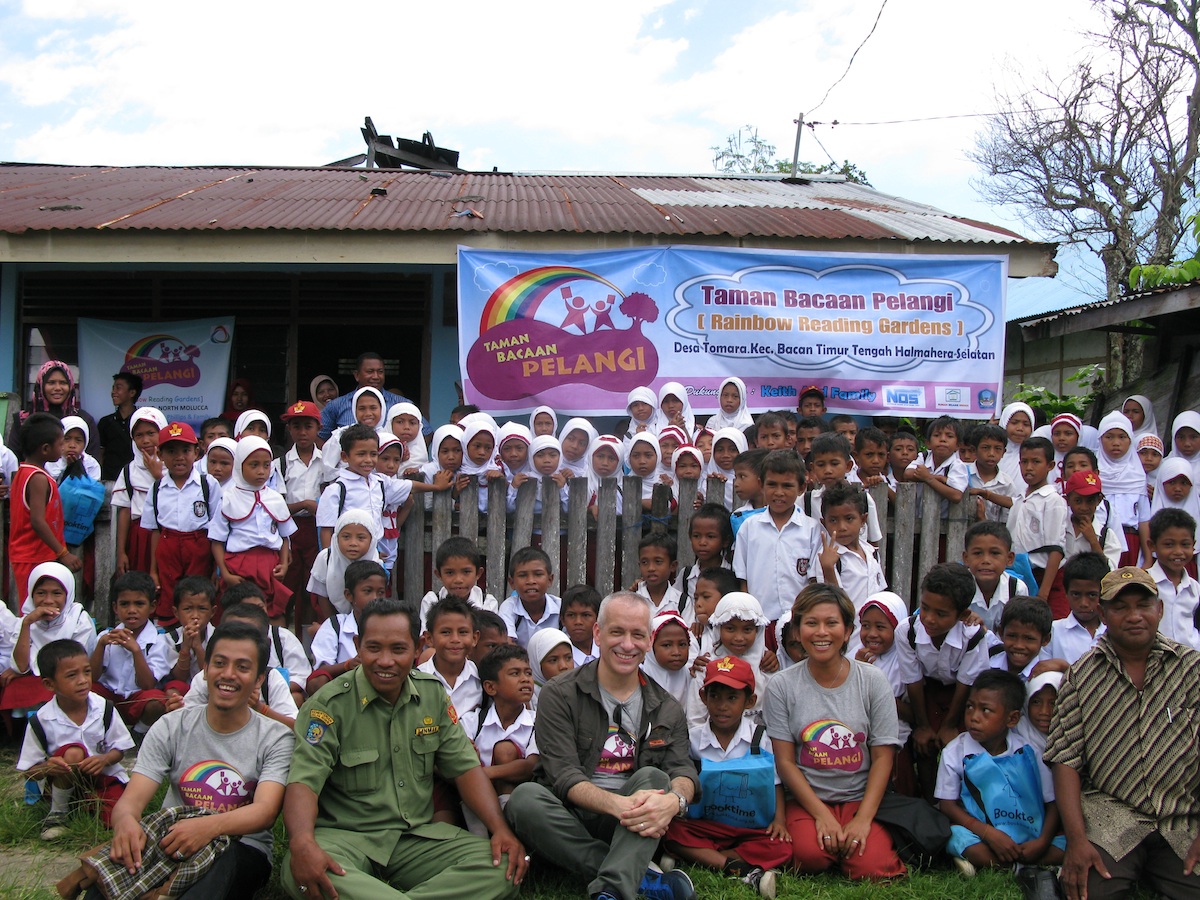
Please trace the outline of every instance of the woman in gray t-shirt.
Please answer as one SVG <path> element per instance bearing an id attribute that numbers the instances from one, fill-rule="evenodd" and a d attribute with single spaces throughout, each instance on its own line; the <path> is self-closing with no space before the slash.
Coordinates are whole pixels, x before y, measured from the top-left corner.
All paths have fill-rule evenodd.
<path id="1" fill-rule="evenodd" d="M 780 673 L 767 684 L 764 716 L 767 732 L 772 740 L 777 770 L 787 794 L 786 823 L 793 842 L 793 865 L 802 872 L 821 872 L 836 867 L 852 878 L 887 878 L 905 874 L 906 868 L 896 855 L 889 833 L 873 819 L 889 781 L 898 740 L 898 722 L 895 703 L 886 675 L 873 666 L 845 658 L 854 623 L 854 605 L 839 587 L 814 583 L 798 595 L 792 613 L 807 658 Z"/>

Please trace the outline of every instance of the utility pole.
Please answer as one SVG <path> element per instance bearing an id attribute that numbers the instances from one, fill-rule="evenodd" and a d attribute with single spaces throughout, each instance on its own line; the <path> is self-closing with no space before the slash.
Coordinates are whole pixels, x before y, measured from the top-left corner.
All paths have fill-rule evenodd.
<path id="1" fill-rule="evenodd" d="M 797 175 L 799 153 L 802 130 L 804 123 L 804 114 L 801 112 L 798 119 L 793 120 L 797 127 L 791 171 L 791 178 L 795 179 Z"/>

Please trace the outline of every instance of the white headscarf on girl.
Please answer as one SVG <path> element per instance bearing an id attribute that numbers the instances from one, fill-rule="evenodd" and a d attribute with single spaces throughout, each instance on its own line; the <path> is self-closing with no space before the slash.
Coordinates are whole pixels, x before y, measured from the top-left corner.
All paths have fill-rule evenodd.
<path id="1" fill-rule="evenodd" d="M 641 432 L 633 436 L 626 455 L 627 460 L 632 457 L 635 446 L 640 443 L 644 443 L 653 449 L 656 459 L 656 465 L 654 471 L 648 475 L 642 477 L 642 495 L 640 499 L 645 500 L 652 499 L 654 486 L 660 483 L 660 476 L 665 471 L 662 465 L 661 454 L 657 438 L 652 432 Z"/>
<path id="2" fill-rule="evenodd" d="M 641 386 L 633 389 L 628 393 L 626 406 L 629 417 L 629 425 L 623 440 L 628 443 L 638 432 L 637 427 L 644 426 L 645 430 L 656 434 L 659 427 L 666 423 L 661 421 L 661 413 L 658 408 L 658 401 L 657 396 L 649 387 Z M 648 419 L 642 420 L 635 419 L 632 412 L 629 408 L 635 402 L 641 402 L 647 404 L 652 411 Z"/>
<path id="3" fill-rule="evenodd" d="M 1150 434 L 1158 436 L 1158 428 L 1152 402 L 1146 395 L 1130 395 L 1123 401 L 1120 411 L 1123 411 L 1124 405 L 1132 400 L 1142 408 L 1144 418 L 1142 426 L 1136 429 L 1135 441 L 1144 435 Z"/>
<path id="4" fill-rule="evenodd" d="M 531 414 L 529 420 L 529 427 L 531 434 L 536 434 L 535 421 L 538 415 L 544 413 L 550 416 L 552 423 L 552 427 L 551 434 L 556 433 L 558 429 L 558 422 L 557 415 L 553 408 L 544 405 L 536 408 Z"/>
<path id="5" fill-rule="evenodd" d="M 713 437 L 713 451 L 704 476 L 715 475 L 722 475 L 725 479 L 725 505 L 729 508 L 733 508 L 732 504 L 734 498 L 733 489 L 735 473 L 732 467 L 728 470 L 721 469 L 717 463 L 715 450 L 718 440 L 728 440 L 734 444 L 739 454 L 747 451 L 748 443 L 745 434 L 739 427 L 726 427 L 718 430 Z"/>
<path id="6" fill-rule="evenodd" d="M 350 560 L 341 552 L 337 536 L 347 525 L 359 525 L 367 531 L 371 537 L 370 548 L 359 560 L 377 562 L 379 558 L 377 546 L 383 535 L 376 520 L 367 510 L 357 509 L 347 509 L 336 521 L 328 552 L 328 561 L 325 584 L 330 602 L 340 611 L 348 611 L 349 603 L 345 598 L 345 572 L 349 565 L 356 560 Z"/>
<path id="7" fill-rule="evenodd" d="M 392 426 L 393 420 L 400 415 L 406 414 L 415 417 L 418 423 L 417 436 L 405 444 L 409 454 L 404 463 L 409 466 L 419 466 L 429 461 L 429 452 L 421 432 L 421 424 L 423 420 L 423 415 L 417 406 L 409 402 L 401 402 L 392 405 L 387 411 L 387 415 L 381 422 L 381 430 L 393 435 Z"/>
<path id="8" fill-rule="evenodd" d="M 1017 484 L 1023 483 L 1020 473 L 1020 465 L 1019 461 L 1020 445 L 1009 440 L 999 466 Z M 1032 434 L 1035 419 L 1032 408 L 1023 402 L 1013 402 L 1004 407 L 998 420 L 1001 428 L 1006 429 L 1009 422 L 1013 415 L 1019 412 L 1027 416 Z"/>
<path id="9" fill-rule="evenodd" d="M 716 430 L 729 427 L 741 430 L 747 428 L 753 424 L 753 418 L 747 407 L 747 391 L 744 383 L 740 378 L 730 376 L 723 381 L 718 391 L 718 406 L 717 410 L 708 421 L 707 427 L 715 432 Z M 720 396 L 726 386 L 732 384 L 738 391 L 740 400 L 738 408 L 732 413 L 726 413 L 720 403 Z"/>
<path id="10" fill-rule="evenodd" d="M 870 595 L 859 610 L 858 619 L 860 624 L 863 613 L 870 609 L 879 609 L 894 629 L 910 615 L 905 601 L 893 592 L 883 591 Z M 896 697 L 903 697 L 906 691 L 906 686 L 902 677 L 900 656 L 895 643 L 872 663 L 886 675 Z M 847 657 L 853 659 L 861 645 L 860 630 L 856 628 L 847 651 Z M 912 730 L 910 724 L 901 722 L 899 734 L 902 740 L 906 740 Z"/>
<path id="11" fill-rule="evenodd" d="M 685 388 L 681 383 L 673 381 L 665 384 L 660 388 L 657 397 L 660 420 L 662 427 L 673 424 L 662 411 L 661 406 L 664 399 L 668 396 L 672 396 L 681 401 L 683 405 L 681 415 L 685 423 L 684 429 L 689 441 L 695 432 L 695 416 L 691 406 L 690 399 Z"/>
<path id="12" fill-rule="evenodd" d="M 1200 451 L 1190 457 L 1185 456 L 1179 451 L 1175 436 L 1180 429 L 1187 427 L 1200 433 L 1200 412 L 1192 410 L 1187 410 L 1177 415 L 1171 425 L 1171 437 L 1172 449 L 1167 458 L 1175 458 L 1187 460 L 1193 466 L 1193 485 L 1200 479 Z"/>
<path id="13" fill-rule="evenodd" d="M 205 456 L 215 448 L 222 449 L 228 452 L 232 458 L 235 456 L 237 448 L 237 441 L 232 438 L 223 436 L 213 439 L 209 444 Z"/>
<path id="14" fill-rule="evenodd" d="M 702 495 L 706 488 L 704 480 L 704 469 L 705 465 L 701 451 L 696 447 L 689 445 L 685 445 L 678 448 L 673 452 L 671 462 L 672 490 L 678 500 L 679 478 L 675 473 L 678 463 L 683 456 L 690 456 L 696 460 L 700 468 L 700 475 L 698 479 L 698 490 Z"/>
<path id="15" fill-rule="evenodd" d="M 562 427 L 558 435 L 560 447 L 567 436 L 574 430 L 583 430 L 589 439 L 580 459 L 574 462 L 569 460 L 563 455 L 563 467 L 570 469 L 578 477 L 584 475 L 584 469 L 589 456 L 589 450 L 599 436 L 598 432 L 588 419 L 581 417 L 575 417 L 568 420 Z"/>
<path id="16" fill-rule="evenodd" d="M 256 506 L 261 506 L 276 523 L 286 521 L 290 516 L 286 500 L 281 494 L 265 485 L 257 490 L 246 481 L 242 471 L 243 464 L 253 452 L 264 451 L 270 455 L 270 447 L 266 441 L 256 436 L 248 436 L 238 441 L 234 457 L 231 484 L 222 492 L 221 513 L 231 522 L 242 521 L 252 514 Z"/>
<path id="17" fill-rule="evenodd" d="M 501 427 L 497 436 L 496 459 L 507 480 L 511 482 L 512 478 L 518 474 L 532 474 L 531 457 L 527 454 L 525 465 L 515 471 L 510 471 L 506 463 L 504 463 L 500 452 L 503 446 L 511 440 L 517 440 L 523 442 L 527 448 L 531 445 L 533 437 L 528 427 L 518 422 L 510 422 Z"/>
<path id="18" fill-rule="evenodd" d="M 39 650 L 50 642 L 61 639 L 79 640 L 90 633 L 93 640 L 91 646 L 84 646 L 90 652 L 94 645 L 94 627 L 87 612 L 75 599 L 75 577 L 68 568 L 58 562 L 46 562 L 35 566 L 28 577 L 29 595 L 21 606 L 22 615 L 26 615 L 34 609 L 33 590 L 41 579 L 49 578 L 59 583 L 65 591 L 65 599 L 59 614 L 52 619 L 37 622 L 30 626 L 30 645 L 29 672 L 39 675 L 36 658 Z"/>
<path id="19" fill-rule="evenodd" d="M 129 466 L 129 479 L 131 483 L 129 487 L 134 491 L 144 493 L 149 492 L 156 480 L 147 468 L 142 453 L 135 442 L 131 440 L 133 451 L 133 459 Z M 164 415 L 158 409 L 151 407 L 142 407 L 135 410 L 130 419 L 129 428 L 131 437 L 137 425 L 143 421 L 147 421 L 155 425 L 159 432 L 168 425 Z"/>
<path id="20" fill-rule="evenodd" d="M 620 515 L 621 499 L 621 481 L 624 471 L 625 456 L 623 442 L 610 435 L 603 435 L 593 442 L 589 448 L 586 469 L 588 481 L 589 499 L 590 506 L 598 494 L 602 478 L 596 472 L 594 466 L 594 459 L 596 452 L 602 448 L 610 449 L 616 456 L 618 462 L 616 470 L 610 475 L 617 480 L 617 491 L 618 513 Z"/>
<path id="21" fill-rule="evenodd" d="M 558 629 L 540 629 L 531 636 L 527 643 L 527 649 L 534 678 L 535 684 L 539 688 L 547 682 L 541 670 L 541 662 L 551 651 L 562 644 L 566 644 L 569 649 L 572 645 L 569 636 L 564 632 Z"/>
<path id="22" fill-rule="evenodd" d="M 1133 427 L 1128 417 L 1118 411 L 1113 411 L 1103 417 L 1098 428 L 1101 436 L 1111 430 L 1117 429 L 1124 432 L 1130 439 L 1129 449 L 1124 456 L 1118 459 L 1107 455 L 1102 440 L 1097 454 L 1100 476 L 1104 491 L 1107 495 L 1124 494 L 1146 496 L 1146 476 L 1134 448 Z"/>
<path id="23" fill-rule="evenodd" d="M 1064 673 L 1056 672 L 1046 672 L 1030 679 L 1026 687 L 1026 696 L 1021 717 L 1018 722 L 1015 730 L 1019 736 L 1035 749 L 1039 758 L 1044 752 L 1048 736 L 1041 733 L 1033 724 L 1029 718 L 1029 710 L 1030 700 L 1045 687 L 1052 687 L 1057 695 L 1060 691 Z"/>
<path id="24" fill-rule="evenodd" d="M 375 426 L 377 430 L 390 430 L 390 420 L 385 419 L 384 414 L 388 408 L 382 392 L 377 388 L 369 386 L 361 386 L 353 392 L 350 409 L 356 423 L 360 424 L 357 415 L 357 402 L 364 393 L 372 393 L 377 400 L 380 408 L 380 422 Z"/>
<path id="25" fill-rule="evenodd" d="M 1191 465 L 1187 460 L 1179 458 L 1166 458 L 1155 472 L 1156 486 L 1151 506 L 1151 515 L 1164 508 L 1175 508 L 1184 510 L 1200 523 L 1200 491 L 1198 491 L 1194 472 Z M 1187 478 L 1192 484 L 1191 490 L 1182 502 L 1175 502 L 1166 497 L 1163 487 L 1165 483 L 1181 476 Z M 1107 483 L 1103 481 L 1106 491 Z"/>
<path id="26" fill-rule="evenodd" d="M 691 687 L 692 681 L 690 671 L 691 664 L 698 654 L 698 646 L 688 626 L 676 612 L 669 612 L 653 617 L 651 624 L 651 649 L 647 652 L 641 665 L 642 671 L 657 684 L 682 703 L 686 702 L 685 698 Z M 653 644 L 662 628 L 673 622 L 683 628 L 689 639 L 689 649 L 688 662 L 681 669 L 673 671 L 665 668 L 658 662 L 653 650 Z"/>
<path id="27" fill-rule="evenodd" d="M 435 429 L 430 447 L 430 461 L 419 468 L 421 472 L 425 477 L 426 481 L 430 482 L 435 474 L 442 469 L 439 457 L 439 452 L 443 442 L 449 438 L 458 442 L 462 446 L 463 430 L 456 424 L 445 424 Z"/>
<path id="28" fill-rule="evenodd" d="M 261 411 L 253 409 L 248 409 L 241 413 L 238 417 L 235 424 L 234 433 L 235 439 L 240 439 L 245 429 L 251 422 L 258 421 L 264 423 L 267 431 L 267 438 L 269 439 L 272 433 L 272 427 L 269 418 Z"/>
<path id="29" fill-rule="evenodd" d="M 765 641 L 765 628 L 769 623 L 758 600 L 749 593 L 741 592 L 731 592 L 724 595 L 718 603 L 709 619 L 709 624 L 713 629 L 716 642 L 713 652 L 713 659 L 728 655 L 735 655 L 720 642 L 720 626 L 725 623 L 734 619 L 753 622 L 757 628 L 757 635 L 754 643 L 748 652 L 740 657 L 750 664 L 755 671 L 756 679 L 763 679 L 759 666 L 766 648 Z M 766 686 L 760 685 L 760 697 Z"/>
<path id="30" fill-rule="evenodd" d="M 464 453 L 460 474 L 476 477 L 482 488 L 486 483 L 485 472 L 497 471 L 501 468 L 494 462 L 494 452 L 497 447 L 497 430 L 491 417 L 480 413 L 464 417 L 459 423 L 462 429 L 462 441 Z M 489 434 L 493 441 L 493 452 L 481 463 L 472 462 L 467 454 L 468 445 L 480 433 Z"/>
<path id="31" fill-rule="evenodd" d="M 90 443 L 90 429 L 86 420 L 79 416 L 71 415 L 62 417 L 61 423 L 64 434 L 74 429 L 81 431 L 84 437 L 84 446 Z M 101 469 L 96 459 L 84 450 L 79 461 L 88 477 L 98 481 L 101 477 Z M 67 467 L 65 457 L 57 461 L 45 464 L 45 469 L 50 476 L 57 480 Z"/>
<path id="32" fill-rule="evenodd" d="M 530 443 L 529 458 L 530 477 L 540 483 L 544 477 L 536 468 L 534 462 L 534 454 L 547 449 L 555 449 L 559 454 L 559 467 L 556 471 L 562 470 L 562 452 L 560 443 L 554 435 L 547 434 L 535 436 Z"/>

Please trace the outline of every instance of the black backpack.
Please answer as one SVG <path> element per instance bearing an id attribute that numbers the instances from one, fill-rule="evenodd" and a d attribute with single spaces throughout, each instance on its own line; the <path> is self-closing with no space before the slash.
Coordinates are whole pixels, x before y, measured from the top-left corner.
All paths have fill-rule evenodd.
<path id="1" fill-rule="evenodd" d="M 36 714 L 28 718 L 28 725 L 34 734 L 43 751 L 48 757 L 49 752 L 47 736 L 39 719 Z M 104 699 L 103 723 L 105 735 L 111 727 L 115 711 L 115 707 L 111 701 Z"/>

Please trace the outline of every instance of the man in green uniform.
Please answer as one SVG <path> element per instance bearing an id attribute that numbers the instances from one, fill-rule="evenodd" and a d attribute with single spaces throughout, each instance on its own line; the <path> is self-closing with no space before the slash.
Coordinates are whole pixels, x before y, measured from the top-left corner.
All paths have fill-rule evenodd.
<path id="1" fill-rule="evenodd" d="M 419 627 L 414 613 L 393 600 L 379 599 L 368 604 L 361 613 L 356 643 L 361 666 L 325 685 L 304 704 L 296 719 L 297 748 L 292 759 L 284 801 L 284 820 L 291 842 L 281 881 L 290 896 L 302 900 L 404 897 L 419 898 L 498 898 L 514 896 L 527 868 L 529 859 L 506 823 L 494 791 L 439 680 L 412 670 Z M 453 779 L 461 797 L 493 834 L 490 843 L 450 824 L 432 822 L 434 768 L 445 778 Z"/>

